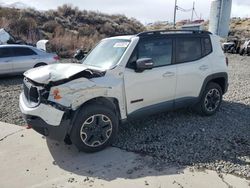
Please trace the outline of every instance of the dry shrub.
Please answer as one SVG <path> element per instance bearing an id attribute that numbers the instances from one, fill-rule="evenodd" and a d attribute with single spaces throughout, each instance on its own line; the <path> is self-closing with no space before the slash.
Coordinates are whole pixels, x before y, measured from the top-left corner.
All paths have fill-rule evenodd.
<path id="1" fill-rule="evenodd" d="M 78 7 L 74 7 L 70 4 L 65 4 L 61 6 L 59 6 L 57 10 L 60 15 L 66 17 L 72 15 L 76 15 L 79 11 Z"/>
<path id="2" fill-rule="evenodd" d="M 98 12 L 82 10 L 81 12 L 78 8 L 68 4 L 60 6 L 57 10 L 50 10 L 45 12 L 41 12 L 31 9 L 23 9 L 23 10 L 4 8 L 0 8 L 0 26 L 5 28 L 16 37 L 34 44 L 39 40 L 44 38 L 50 40 L 52 45 L 53 50 L 63 57 L 71 57 L 77 48 L 81 48 L 86 51 L 90 50 L 100 39 L 110 36 L 126 34 L 134 34 L 144 30 L 143 24 L 134 19 L 129 19 L 123 15 L 109 15 Z"/>
<path id="3" fill-rule="evenodd" d="M 31 30 L 36 30 L 37 26 L 36 21 L 32 18 L 21 18 L 19 19 L 10 19 L 9 22 L 9 26 L 8 26 L 13 32 L 14 33 L 20 36 L 21 35 L 27 36 Z"/>
<path id="4" fill-rule="evenodd" d="M 85 51 L 89 51 L 97 42 L 103 38 L 103 36 L 95 34 L 93 36 L 89 37 L 82 37 L 78 35 L 70 34 L 72 33 L 65 32 L 64 35 L 58 35 L 53 38 L 50 42 L 52 50 L 56 52 L 59 55 L 64 58 L 71 58 L 75 52 L 75 50 L 80 48 L 84 50 Z"/>
<path id="5" fill-rule="evenodd" d="M 49 21 L 44 23 L 43 26 L 43 30 L 50 33 L 54 33 L 56 29 L 56 28 L 60 27 L 60 23 L 59 25 L 55 20 L 51 20 Z"/>
<path id="6" fill-rule="evenodd" d="M 0 28 L 7 28 L 9 24 L 9 20 L 4 17 L 1 17 L 0 20 Z"/>
<path id="7" fill-rule="evenodd" d="M 16 9 L 10 8 L 8 8 L 0 7 L 0 18 L 3 18 L 4 17 L 8 19 L 18 19 L 20 16 L 20 11 Z"/>

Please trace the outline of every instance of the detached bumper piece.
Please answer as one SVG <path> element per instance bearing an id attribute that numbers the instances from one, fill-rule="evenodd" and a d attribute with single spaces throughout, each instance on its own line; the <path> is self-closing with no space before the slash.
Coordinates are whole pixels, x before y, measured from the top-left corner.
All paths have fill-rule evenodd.
<path id="1" fill-rule="evenodd" d="M 66 134 L 67 134 L 70 123 L 70 119 L 66 118 L 69 117 L 65 114 L 63 117 L 61 122 L 59 126 L 55 126 L 48 124 L 42 119 L 40 117 L 29 115 L 23 115 L 23 116 L 29 127 L 30 127 L 36 131 L 37 132 L 41 134 L 54 140 L 61 141 L 63 141 L 65 138 Z"/>

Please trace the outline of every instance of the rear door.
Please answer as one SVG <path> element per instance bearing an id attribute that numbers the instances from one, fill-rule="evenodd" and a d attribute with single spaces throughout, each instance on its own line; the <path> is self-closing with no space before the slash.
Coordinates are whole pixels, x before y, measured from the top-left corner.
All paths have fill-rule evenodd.
<path id="1" fill-rule="evenodd" d="M 12 59 L 12 57 L 11 48 L 7 47 L 3 47 L 1 48 L 0 49 L 0 74 L 11 74 L 13 70 Z"/>
<path id="2" fill-rule="evenodd" d="M 201 88 L 206 77 L 211 74 L 212 70 L 211 61 L 215 61 L 210 55 L 212 51 L 211 42 L 209 36 L 206 37 L 202 36 L 193 36 L 195 37 L 189 36 L 177 36 L 176 39 L 176 54 L 177 74 L 176 100 L 176 105 L 181 105 L 184 101 L 185 103 L 189 100 L 191 102 L 196 99 L 199 95 Z"/>
<path id="3" fill-rule="evenodd" d="M 13 62 L 13 72 L 23 72 L 34 67 L 37 62 L 38 58 L 38 56 L 36 52 L 31 49 L 27 47 L 13 47 L 12 50 L 14 55 Z"/>

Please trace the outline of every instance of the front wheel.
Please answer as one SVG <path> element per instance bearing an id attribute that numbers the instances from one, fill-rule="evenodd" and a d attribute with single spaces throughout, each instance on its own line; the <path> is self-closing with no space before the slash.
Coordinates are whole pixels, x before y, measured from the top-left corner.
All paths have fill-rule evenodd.
<path id="1" fill-rule="evenodd" d="M 102 105 L 95 104 L 84 106 L 79 112 L 74 123 L 72 132 L 70 136 L 73 144 L 81 151 L 88 152 L 96 152 L 101 150 L 105 148 L 110 145 L 117 134 L 118 130 L 118 120 L 114 111 Z"/>
<path id="2" fill-rule="evenodd" d="M 216 83 L 215 83 L 212 82 L 207 85 L 205 90 L 202 95 L 200 102 L 196 105 L 195 109 L 199 114 L 207 116 L 210 116 L 216 113 L 220 107 L 222 100 L 222 90 L 220 86 Z"/>

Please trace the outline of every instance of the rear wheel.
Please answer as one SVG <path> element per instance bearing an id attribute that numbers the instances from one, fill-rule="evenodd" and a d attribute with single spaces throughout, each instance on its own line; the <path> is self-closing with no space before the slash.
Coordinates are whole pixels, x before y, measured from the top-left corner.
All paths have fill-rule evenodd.
<path id="1" fill-rule="evenodd" d="M 114 111 L 102 105 L 97 104 L 88 105 L 83 107 L 79 112 L 76 119 L 70 136 L 73 144 L 81 151 L 88 152 L 96 152 L 101 150 L 105 148 L 111 144 L 118 131 L 118 120 L 116 116 Z"/>
<path id="2" fill-rule="evenodd" d="M 220 107 L 222 100 L 222 91 L 221 87 L 217 83 L 211 82 L 212 83 L 208 83 L 205 90 L 202 95 L 200 102 L 197 104 L 195 108 L 196 110 L 199 114 L 208 116 L 212 115 L 216 113 Z"/>

